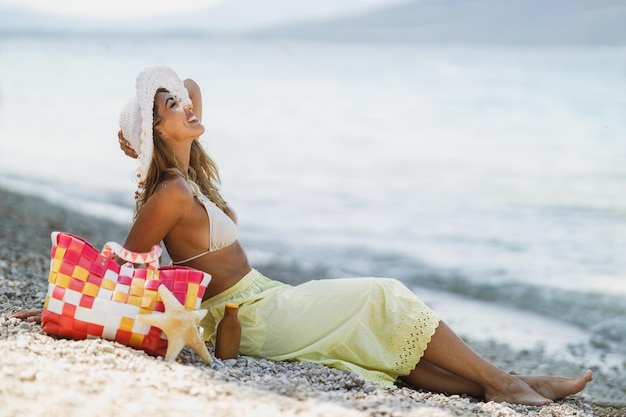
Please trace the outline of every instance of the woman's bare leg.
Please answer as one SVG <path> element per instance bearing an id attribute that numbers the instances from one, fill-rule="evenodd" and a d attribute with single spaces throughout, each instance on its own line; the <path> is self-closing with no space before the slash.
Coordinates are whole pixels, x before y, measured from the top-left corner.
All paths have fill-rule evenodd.
<path id="1" fill-rule="evenodd" d="M 423 389 L 429 391 L 450 395 L 461 394 L 466 394 L 478 398 L 484 398 L 484 391 L 479 385 L 460 377 L 430 363 L 426 359 L 421 359 L 413 371 L 407 376 L 400 378 L 415 389 Z"/>
<path id="2" fill-rule="evenodd" d="M 476 353 L 464 342 L 442 321 L 439 325 L 428 346 L 423 357 L 427 362 L 460 378 L 469 381 L 482 389 L 482 394 L 487 401 L 493 401 L 532 405 L 548 405 L 552 400 L 541 395 L 521 379 L 506 373 L 485 360 Z M 424 385 L 424 380 L 418 375 L 420 370 L 419 365 L 404 379 L 410 384 L 420 388 L 429 389 Z M 460 387 L 458 379 L 450 378 L 441 378 L 437 384 L 450 383 L 449 389 L 443 386 L 437 391 L 444 392 L 452 392 Z M 474 395 L 477 391 L 473 388 L 468 386 L 474 393 L 466 392 L 470 395 Z"/>
<path id="3" fill-rule="evenodd" d="M 405 382 L 415 388 L 449 395 L 464 394 L 479 398 L 484 398 L 484 392 L 481 386 L 449 372 L 430 363 L 423 358 L 410 375 L 400 378 Z M 535 376 L 516 376 L 525 382 L 535 391 L 547 399 L 554 400 L 574 394 L 583 390 L 587 383 L 593 379 L 591 371 L 587 371 L 584 375 L 574 378 Z"/>

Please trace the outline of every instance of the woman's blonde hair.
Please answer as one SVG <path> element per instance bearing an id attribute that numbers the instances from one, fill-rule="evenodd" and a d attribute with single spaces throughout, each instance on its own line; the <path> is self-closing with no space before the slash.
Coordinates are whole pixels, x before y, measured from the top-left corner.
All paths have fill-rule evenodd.
<path id="1" fill-rule="evenodd" d="M 182 163 L 177 159 L 173 150 L 165 140 L 157 128 L 161 121 L 157 111 L 156 96 L 161 92 L 169 93 L 167 89 L 159 88 L 155 94 L 155 99 L 153 109 L 153 133 L 154 151 L 146 179 L 140 186 L 140 191 L 136 197 L 136 204 L 135 217 L 149 198 L 153 195 L 159 185 L 167 175 L 174 173 L 183 177 L 186 181 L 195 183 L 201 192 L 217 205 L 223 211 L 227 212 L 227 204 L 223 199 L 219 191 L 220 178 L 217 166 L 204 149 L 197 139 L 192 142 L 188 172 L 184 172 Z"/>

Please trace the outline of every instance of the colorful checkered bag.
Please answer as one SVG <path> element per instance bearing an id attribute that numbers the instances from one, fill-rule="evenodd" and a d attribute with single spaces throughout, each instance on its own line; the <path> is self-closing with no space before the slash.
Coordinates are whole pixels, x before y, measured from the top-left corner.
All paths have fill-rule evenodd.
<path id="1" fill-rule="evenodd" d="M 91 244 L 76 236 L 61 232 L 53 232 L 49 284 L 42 316 L 42 328 L 47 333 L 77 340 L 99 337 L 116 341 L 156 356 L 164 356 L 167 349 L 167 339 L 160 329 L 134 320 L 138 314 L 164 311 L 164 306 L 157 292 L 159 285 L 165 285 L 187 309 L 199 309 L 207 285 L 211 278 L 209 274 L 190 268 L 178 266 L 159 268 L 160 246 L 155 245 L 150 253 L 139 254 L 131 252 L 114 242 L 107 243 L 100 253 Z M 123 266 L 116 262 L 115 255 L 127 261 Z M 146 268 L 135 268 L 132 264 L 145 264 Z"/>

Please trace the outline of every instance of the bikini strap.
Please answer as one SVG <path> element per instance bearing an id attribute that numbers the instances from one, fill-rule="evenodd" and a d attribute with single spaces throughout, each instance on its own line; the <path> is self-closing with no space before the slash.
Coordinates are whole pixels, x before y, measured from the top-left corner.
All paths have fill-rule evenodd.
<path id="1" fill-rule="evenodd" d="M 172 261 L 172 264 L 177 265 L 186 263 L 199 258 L 211 252 L 208 250 L 206 251 L 201 253 L 184 260 L 176 262 Z"/>

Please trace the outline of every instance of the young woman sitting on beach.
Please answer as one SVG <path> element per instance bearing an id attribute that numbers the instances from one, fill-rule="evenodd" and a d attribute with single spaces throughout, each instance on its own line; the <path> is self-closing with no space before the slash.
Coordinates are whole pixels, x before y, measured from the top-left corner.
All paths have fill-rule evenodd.
<path id="1" fill-rule="evenodd" d="M 153 66 L 145 69 L 137 78 L 136 93 L 125 105 L 120 116 L 119 142 L 123 152 L 139 160 L 137 204 L 135 219 L 124 246 L 131 251 L 145 252 L 163 240 L 172 261 L 201 270 L 213 276 L 200 307 L 209 311 L 201 323 L 204 338 L 215 343 L 216 324 L 222 317 L 225 303 L 238 303 L 242 334 L 240 353 L 247 356 L 272 360 L 295 360 L 308 361 L 355 372 L 368 379 L 389 385 L 400 379 L 414 388 L 449 394 L 466 394 L 484 400 L 532 405 L 546 405 L 555 400 L 581 391 L 592 378 L 591 370 L 576 378 L 517 376 L 506 373 L 480 357 L 406 287 L 397 280 L 385 278 L 356 278 L 317 280 L 294 286 L 268 279 L 251 267 L 237 236 L 236 215 L 220 195 L 218 170 L 197 139 L 203 132 L 201 91 L 193 80 L 181 81 L 172 69 L 164 66 Z"/>

